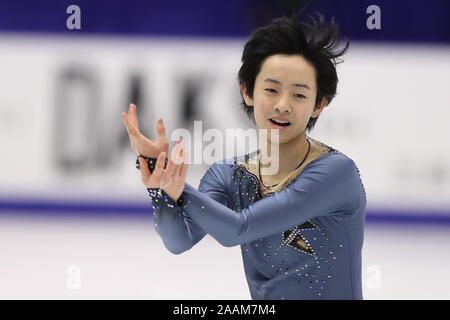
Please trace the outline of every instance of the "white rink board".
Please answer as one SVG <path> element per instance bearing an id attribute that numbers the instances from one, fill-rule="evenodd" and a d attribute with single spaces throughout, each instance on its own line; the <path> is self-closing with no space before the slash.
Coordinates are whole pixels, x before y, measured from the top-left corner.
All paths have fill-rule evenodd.
<path id="1" fill-rule="evenodd" d="M 116 201 L 146 201 L 144 189 L 134 165 L 135 157 L 128 145 L 120 142 L 126 132 L 120 114 L 128 108 L 131 75 L 140 76 L 142 93 L 140 127 L 152 134 L 156 119 L 163 116 L 169 133 L 182 125 L 192 131 L 192 124 L 183 123 L 183 117 L 180 113 L 184 90 L 189 82 L 199 85 L 196 103 L 198 114 L 194 120 L 202 120 L 205 128 L 216 128 L 223 132 L 231 128 L 250 128 L 251 124 L 241 110 L 236 77 L 245 40 L 197 40 L 153 38 L 127 39 L 121 38 L 16 36 L 0 35 L 0 193 L 0 198 L 30 197 L 55 198 L 75 198 L 83 200 L 112 199 Z M 338 66 L 340 81 L 336 98 L 320 117 L 310 135 L 351 156 L 359 167 L 368 196 L 368 208 L 417 209 L 450 211 L 450 151 L 448 147 L 450 110 L 446 96 L 450 71 L 450 47 L 366 44 L 353 43 L 344 63 Z M 209 165 L 191 165 L 188 172 L 188 182 L 196 186 Z M 77 160 L 77 168 L 69 167 L 63 163 Z M 83 80 L 70 82 L 72 74 Z"/>

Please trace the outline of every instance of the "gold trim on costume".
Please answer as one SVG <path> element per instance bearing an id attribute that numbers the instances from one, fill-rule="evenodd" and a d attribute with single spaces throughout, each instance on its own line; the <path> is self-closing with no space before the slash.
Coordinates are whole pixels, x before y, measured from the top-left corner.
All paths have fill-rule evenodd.
<path id="1" fill-rule="evenodd" d="M 263 197 L 269 194 L 283 190 L 288 185 L 291 180 L 299 175 L 308 163 L 320 157 L 332 152 L 336 150 L 321 142 L 310 137 L 307 137 L 311 144 L 310 152 L 308 156 L 300 167 L 293 171 L 282 179 L 276 186 L 270 187 L 265 187 L 261 181 L 261 177 L 259 175 L 259 161 L 260 149 L 256 152 L 250 157 L 245 161 L 238 161 L 237 164 L 253 175 L 257 178 L 260 184 L 260 190 Z"/>
<path id="2" fill-rule="evenodd" d="M 261 196 L 263 197 L 282 190 L 288 186 L 292 179 L 296 178 L 302 171 L 308 163 L 332 152 L 336 152 L 338 151 L 321 142 L 312 138 L 307 137 L 311 145 L 309 154 L 301 166 L 282 179 L 277 185 L 270 187 L 264 186 L 259 175 L 259 166 L 260 150 L 254 153 L 243 161 L 237 161 L 236 165 L 240 166 L 249 173 L 258 179 Z M 309 255 L 316 256 L 315 252 L 308 240 L 301 233 L 302 229 L 313 228 L 318 228 L 318 226 L 314 224 L 312 220 L 309 220 L 304 223 L 282 233 L 281 236 L 281 246 L 276 250 L 280 250 L 283 245 L 286 245 L 298 251 Z"/>

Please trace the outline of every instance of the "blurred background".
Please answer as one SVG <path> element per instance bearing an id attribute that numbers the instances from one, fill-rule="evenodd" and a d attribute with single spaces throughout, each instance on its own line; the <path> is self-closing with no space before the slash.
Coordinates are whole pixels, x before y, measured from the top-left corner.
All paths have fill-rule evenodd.
<path id="1" fill-rule="evenodd" d="M 277 16 L 288 15 L 304 5 L 307 13 L 320 12 L 327 18 L 334 16 L 351 42 L 350 50 L 338 66 L 339 84 L 337 97 L 322 114 L 310 136 L 344 152 L 357 163 L 366 189 L 368 202 L 363 257 L 363 290 L 365 299 L 450 299 L 450 150 L 448 146 L 450 110 L 447 96 L 450 71 L 450 42 L 449 3 L 443 0 L 423 1 L 309 0 L 243 0 L 209 1 L 205 0 L 51 1 L 0 0 L 0 299 L 250 299 L 239 247 L 224 248 L 208 235 L 190 251 L 177 256 L 167 251 L 154 229 L 150 199 L 140 177 L 121 116 L 131 102 L 137 104 L 141 130 L 149 138 L 156 138 L 155 124 L 158 117 L 164 118 L 168 135 L 176 128 L 186 128 L 193 134 L 193 121 L 201 119 L 203 132 L 209 128 L 221 130 L 254 127 L 242 112 L 237 77 L 243 47 L 251 32 Z M 188 182 L 195 187 L 209 166 L 194 164 L 188 168 Z"/>

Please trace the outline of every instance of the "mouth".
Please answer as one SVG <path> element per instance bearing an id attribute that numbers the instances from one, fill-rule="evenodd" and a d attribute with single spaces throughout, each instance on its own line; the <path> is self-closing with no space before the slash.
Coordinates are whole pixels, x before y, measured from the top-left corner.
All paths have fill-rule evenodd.
<path id="1" fill-rule="evenodd" d="M 283 129 L 289 126 L 291 123 L 287 121 L 282 121 L 273 119 L 269 119 L 269 120 L 274 128 Z"/>

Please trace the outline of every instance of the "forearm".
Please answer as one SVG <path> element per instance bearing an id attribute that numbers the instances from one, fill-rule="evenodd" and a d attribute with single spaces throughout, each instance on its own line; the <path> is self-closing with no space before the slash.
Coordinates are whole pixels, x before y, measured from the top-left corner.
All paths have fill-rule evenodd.
<path id="1" fill-rule="evenodd" d="M 164 244 L 169 251 L 175 254 L 179 254 L 188 250 L 204 237 L 206 233 L 193 221 L 189 217 L 185 217 L 180 206 L 169 197 L 161 190 L 157 188 L 146 188 L 152 200 L 155 230 L 161 238 Z M 150 171 L 153 172 L 155 168 L 156 160 L 157 159 L 141 156 L 143 158 L 147 161 Z M 136 168 L 140 169 L 139 161 L 136 161 Z"/>
<path id="2" fill-rule="evenodd" d="M 203 238 L 206 233 L 191 219 L 183 214 L 182 207 L 171 199 L 158 189 L 148 189 L 149 193 L 152 198 L 152 203 L 154 210 L 154 224 L 155 230 L 161 238 L 164 244 L 169 251 L 175 254 L 179 254 L 190 249 L 199 241 Z"/>
<path id="3" fill-rule="evenodd" d="M 245 223 L 243 220 L 244 217 L 235 211 L 209 197 L 203 195 L 190 185 L 186 183 L 182 197 L 184 206 L 183 207 L 184 212 L 196 222 L 204 230 L 224 246 L 229 247 L 240 243 L 239 238 L 242 233 Z"/>
<path id="4" fill-rule="evenodd" d="M 196 222 L 206 232 L 215 238 L 220 243 L 224 246 L 231 246 L 236 244 L 236 240 L 240 233 L 243 225 L 242 216 L 228 207 L 201 193 L 187 183 L 186 184 L 182 195 L 183 207 L 184 212 Z"/>
<path id="5" fill-rule="evenodd" d="M 182 195 L 184 203 L 183 211 L 199 225 L 202 229 L 213 237 L 224 246 L 232 246 L 249 242 L 287 230 L 303 223 L 312 218 L 329 214 L 337 211 L 350 212 L 359 206 L 361 187 L 358 175 L 353 162 L 344 158 L 333 157 L 308 167 L 294 182 L 283 190 L 275 193 L 271 196 L 261 199 L 238 211 L 233 210 L 196 190 L 187 183 Z"/>

